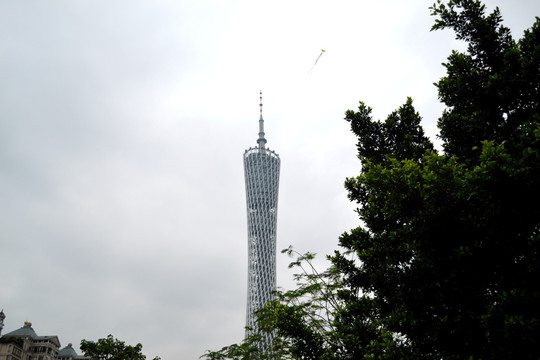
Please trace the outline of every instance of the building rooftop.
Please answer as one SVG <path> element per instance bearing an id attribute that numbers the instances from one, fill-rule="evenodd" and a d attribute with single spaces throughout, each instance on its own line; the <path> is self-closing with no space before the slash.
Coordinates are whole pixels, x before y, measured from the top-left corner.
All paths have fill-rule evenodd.
<path id="1" fill-rule="evenodd" d="M 2 336 L 7 337 L 11 337 L 9 336 L 15 337 L 13 336 L 20 337 L 29 337 L 33 339 L 39 338 L 38 337 L 38 336 L 34 330 L 33 331 L 32 324 L 29 322 L 25 322 L 23 327 L 20 328 L 11 332 L 7 333 Z"/>
<path id="2" fill-rule="evenodd" d="M 46 342 L 50 342 L 60 348 L 60 343 L 58 337 L 54 335 L 52 336 L 38 336 L 32 327 L 32 323 L 25 321 L 24 326 L 18 329 L 8 333 L 1 336 L 4 337 L 15 337 L 26 338 L 26 337 L 30 338 L 34 341 L 41 342 L 45 341 Z"/>
<path id="3" fill-rule="evenodd" d="M 71 343 L 68 344 L 68 345 L 60 350 L 58 356 L 68 356 L 77 357 L 78 355 L 74 349 L 73 348 Z"/>

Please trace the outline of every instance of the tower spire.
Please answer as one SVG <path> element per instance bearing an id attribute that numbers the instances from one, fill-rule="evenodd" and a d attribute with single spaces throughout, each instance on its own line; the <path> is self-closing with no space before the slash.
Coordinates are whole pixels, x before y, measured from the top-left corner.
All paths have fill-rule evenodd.
<path id="1" fill-rule="evenodd" d="M 264 122 L 262 112 L 262 105 L 263 107 L 262 100 L 262 89 L 260 92 L 260 110 L 259 129 L 259 139 L 258 137 L 257 143 L 259 144 L 259 148 L 264 148 L 267 141 L 266 140 L 264 136 L 265 136 L 264 129 Z"/>

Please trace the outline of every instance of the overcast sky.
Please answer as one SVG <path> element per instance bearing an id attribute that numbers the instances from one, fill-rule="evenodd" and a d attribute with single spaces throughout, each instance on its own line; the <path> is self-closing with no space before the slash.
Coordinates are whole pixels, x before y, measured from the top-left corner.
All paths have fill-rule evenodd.
<path id="1" fill-rule="evenodd" d="M 445 72 L 441 65 L 452 49 L 463 48 L 449 31 L 429 32 L 434 20 L 427 10 L 434 0 L 399 1 L 225 0 L 178 1 L 174 0 L 0 0 L 0 306 L 6 314 L 4 334 L 30 321 L 38 335 L 59 335 L 62 346 L 85 339 L 94 340 L 111 334 L 131 344 L 142 342 L 147 357 L 161 356 L 163 360 L 196 359 L 208 349 L 216 349 L 242 339 L 244 333 L 247 277 L 247 230 L 242 156 L 245 149 L 257 145 L 260 89 L 263 93 L 266 144 L 282 158 L 278 223 L 278 250 L 292 245 L 298 250 L 317 252 L 322 258 L 336 248 L 338 235 L 360 224 L 342 186 L 345 178 L 359 173 L 359 162 L 355 156 L 355 139 L 343 118 L 346 109 L 356 109 L 360 99 L 374 108 L 374 118 L 383 119 L 411 96 L 429 135 L 435 140 L 437 119 L 442 109 L 433 85 Z M 488 1 L 489 10 L 498 4 L 516 39 L 540 14 L 540 2 L 533 0 Z M 290 287 L 287 257 L 278 253 L 278 285 Z M 316 66 L 310 70 L 322 48 L 326 50 Z"/>

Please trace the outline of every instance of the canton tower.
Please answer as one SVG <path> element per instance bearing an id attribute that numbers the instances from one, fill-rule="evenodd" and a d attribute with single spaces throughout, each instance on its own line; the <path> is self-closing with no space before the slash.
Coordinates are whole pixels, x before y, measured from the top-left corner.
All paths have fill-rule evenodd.
<path id="1" fill-rule="evenodd" d="M 244 150 L 244 167 L 246 194 L 248 237 L 248 285 L 247 292 L 246 335 L 256 331 L 256 320 L 253 313 L 271 300 L 276 289 L 276 240 L 280 159 L 278 154 L 264 147 L 266 142 L 264 130 L 264 122 L 262 114 L 262 91 L 260 97 L 260 110 L 258 146 Z M 272 336 L 268 336 L 265 342 L 269 345 Z"/>

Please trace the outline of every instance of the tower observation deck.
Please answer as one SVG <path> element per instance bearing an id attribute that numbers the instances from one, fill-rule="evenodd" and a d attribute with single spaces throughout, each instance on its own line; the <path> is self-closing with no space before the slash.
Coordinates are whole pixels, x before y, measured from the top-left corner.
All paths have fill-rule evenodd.
<path id="1" fill-rule="evenodd" d="M 254 312 L 273 298 L 273 294 L 276 289 L 276 243 L 278 196 L 280 168 L 280 159 L 278 154 L 271 150 L 265 148 L 266 141 L 264 130 L 264 122 L 262 114 L 262 91 L 261 93 L 258 146 L 244 150 L 244 168 L 246 192 L 248 239 L 248 278 L 246 324 L 247 328 L 246 335 L 249 335 L 251 331 L 256 332 L 256 324 Z M 269 344 L 272 338 L 268 337 L 265 342 Z"/>

